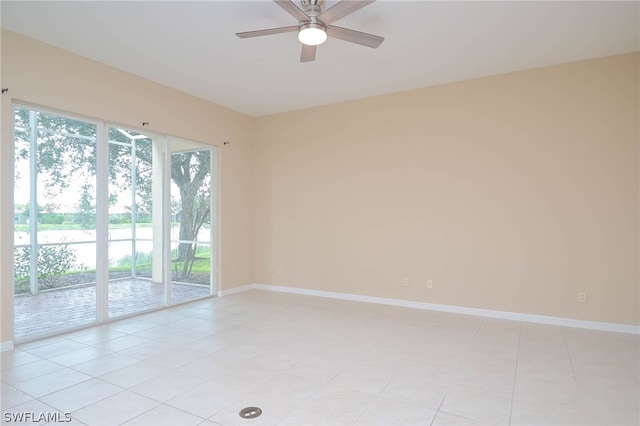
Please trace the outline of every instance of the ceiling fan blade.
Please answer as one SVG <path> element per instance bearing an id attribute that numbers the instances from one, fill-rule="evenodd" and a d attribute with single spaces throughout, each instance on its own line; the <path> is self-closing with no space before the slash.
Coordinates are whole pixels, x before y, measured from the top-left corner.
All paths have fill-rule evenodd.
<path id="1" fill-rule="evenodd" d="M 306 62 L 313 61 L 315 60 L 317 47 L 316 45 L 309 45 L 303 44 L 302 50 L 301 53 L 300 62 Z"/>
<path id="2" fill-rule="evenodd" d="M 291 32 L 298 31 L 298 26 L 290 26 L 286 27 L 282 27 L 260 30 L 243 32 L 235 33 L 240 38 L 247 38 L 263 36 L 275 34 Z"/>
<path id="3" fill-rule="evenodd" d="M 290 0 L 272 0 L 280 6 L 291 15 L 299 21 L 308 21 L 311 19 L 306 14 L 306 13 L 299 8 Z"/>
<path id="4" fill-rule="evenodd" d="M 334 26 L 327 26 L 327 35 L 333 37 L 372 48 L 376 48 L 384 41 L 384 37 L 374 35 L 340 27 Z"/>
<path id="5" fill-rule="evenodd" d="M 374 2 L 376 0 L 343 0 L 321 13 L 317 18 L 327 25 L 328 25 Z"/>

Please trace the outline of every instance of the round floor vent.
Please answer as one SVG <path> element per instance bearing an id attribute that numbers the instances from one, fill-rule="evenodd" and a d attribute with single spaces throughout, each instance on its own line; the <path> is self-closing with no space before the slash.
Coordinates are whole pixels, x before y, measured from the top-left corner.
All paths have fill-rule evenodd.
<path id="1" fill-rule="evenodd" d="M 262 414 L 262 410 L 260 408 L 256 407 L 249 407 L 242 409 L 239 413 L 240 417 L 247 419 L 250 419 L 255 418 L 261 415 Z"/>

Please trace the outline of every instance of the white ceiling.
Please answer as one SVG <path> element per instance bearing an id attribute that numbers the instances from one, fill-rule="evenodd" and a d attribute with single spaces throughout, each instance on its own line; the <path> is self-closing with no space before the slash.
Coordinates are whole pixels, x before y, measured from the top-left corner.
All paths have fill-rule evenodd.
<path id="1" fill-rule="evenodd" d="M 371 49 L 332 38 L 320 46 L 315 62 L 299 63 L 300 47 L 296 32 L 249 39 L 237 39 L 235 32 L 294 25 L 295 19 L 271 1 L 81 1 L 4 1 L 0 2 L 2 27 L 253 116 L 257 116 L 525 69 L 640 50 L 640 2 L 527 2 L 521 1 L 485 2 L 380 0 L 339 21 L 336 25 L 384 36 L 385 40 L 378 49 Z M 327 0 L 327 8 L 336 2 Z"/>

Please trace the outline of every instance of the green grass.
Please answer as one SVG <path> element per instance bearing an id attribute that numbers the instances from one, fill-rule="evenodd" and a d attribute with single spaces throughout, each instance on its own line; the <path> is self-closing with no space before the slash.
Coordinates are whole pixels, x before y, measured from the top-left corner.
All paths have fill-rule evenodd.
<path id="1" fill-rule="evenodd" d="M 211 271 L 210 258 L 208 257 L 197 257 L 197 260 L 194 261 L 191 271 L 193 273 L 208 273 Z M 180 261 L 173 261 L 172 264 L 172 269 L 176 270 L 182 270 L 184 262 Z"/>
<path id="2" fill-rule="evenodd" d="M 131 265 L 127 265 L 129 266 L 110 266 L 109 268 L 109 272 L 126 272 L 131 271 Z M 138 263 L 136 266 L 136 270 L 139 271 L 151 271 L 152 269 L 152 264 L 150 263 Z"/>

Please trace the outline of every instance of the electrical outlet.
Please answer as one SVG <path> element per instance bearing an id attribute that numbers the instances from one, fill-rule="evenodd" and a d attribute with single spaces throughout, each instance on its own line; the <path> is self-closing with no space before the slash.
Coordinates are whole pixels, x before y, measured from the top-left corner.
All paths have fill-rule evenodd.
<path id="1" fill-rule="evenodd" d="M 587 299 L 587 297 L 586 292 L 578 292 L 578 302 L 582 303 L 586 303 Z"/>
<path id="2" fill-rule="evenodd" d="M 402 286 L 409 286 L 409 278 L 407 277 L 403 277 L 401 283 L 402 281 Z"/>
<path id="3" fill-rule="evenodd" d="M 427 280 L 427 287 L 428 289 L 432 289 L 433 287 L 433 280 Z"/>

